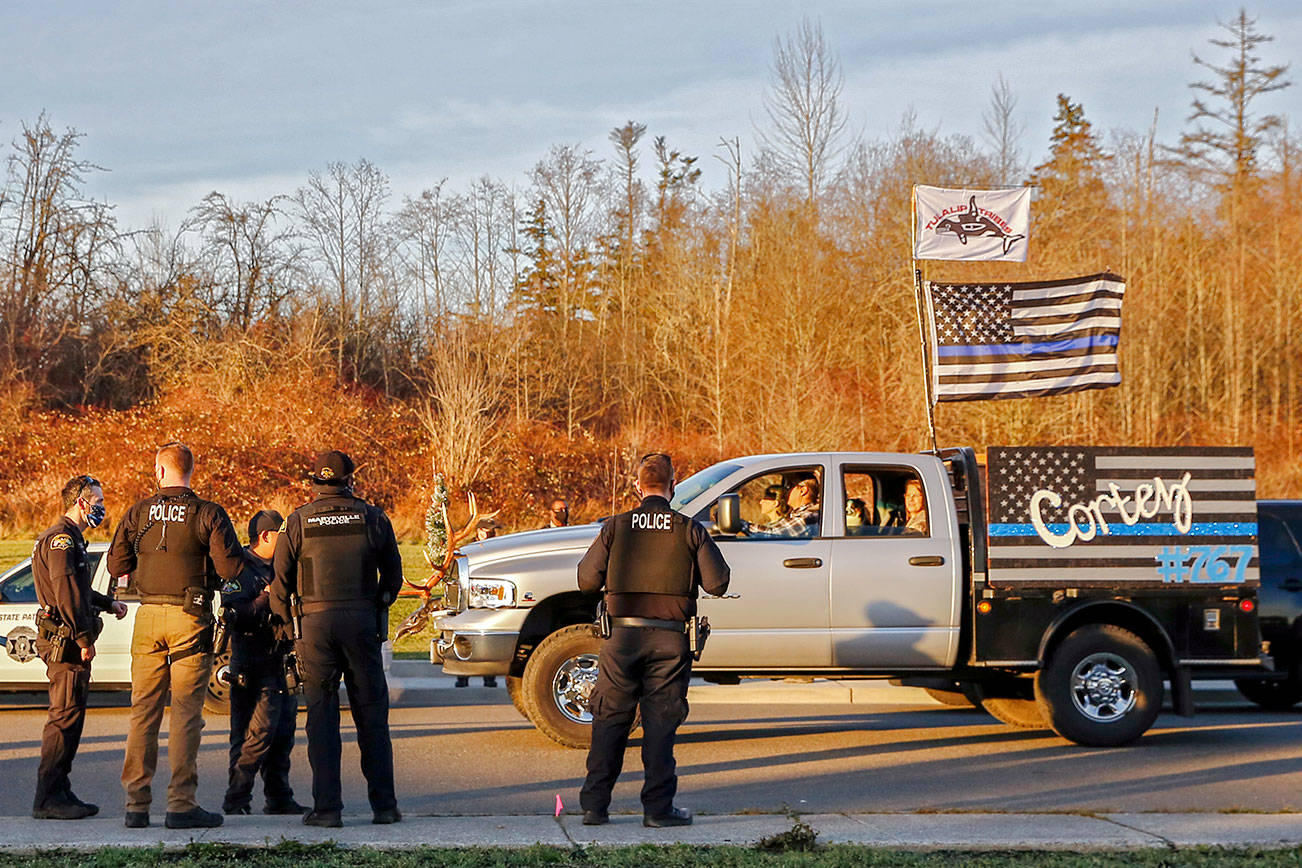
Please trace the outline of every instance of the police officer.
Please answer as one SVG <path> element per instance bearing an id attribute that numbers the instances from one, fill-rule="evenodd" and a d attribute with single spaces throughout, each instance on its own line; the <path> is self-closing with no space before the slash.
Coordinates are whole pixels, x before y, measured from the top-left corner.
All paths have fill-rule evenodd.
<path id="1" fill-rule="evenodd" d="M 303 814 L 307 810 L 294 799 L 289 780 L 290 760 L 296 728 L 297 696 L 289 691 L 285 676 L 286 654 L 290 647 L 271 623 L 269 585 L 273 577 L 272 560 L 283 517 L 274 510 L 261 510 L 251 518 L 248 527 L 250 544 L 243 549 L 245 569 L 238 578 L 223 585 L 221 617 L 230 637 L 230 663 L 231 681 L 229 785 L 222 805 L 224 814 L 250 814 L 254 779 L 261 770 L 265 802 L 263 814 Z"/>
<path id="2" fill-rule="evenodd" d="M 126 605 L 91 589 L 92 574 L 82 533 L 88 527 L 98 527 L 105 519 L 104 495 L 100 483 L 91 476 L 74 476 L 61 490 L 64 515 L 38 538 L 33 553 L 33 574 L 37 598 L 42 607 L 38 620 L 37 651 L 46 664 L 49 683 L 49 712 L 43 732 L 33 815 L 37 819 L 79 819 L 97 814 L 98 806 L 80 801 L 71 790 L 69 774 L 82 735 L 91 665 L 100 628 L 99 611 L 112 612 L 119 620 L 127 614 Z"/>
<path id="3" fill-rule="evenodd" d="M 673 752 L 676 730 L 688 713 L 686 697 L 691 666 L 685 622 L 695 616 L 698 587 L 716 596 L 727 591 L 731 573 L 717 545 L 700 523 L 672 510 L 669 502 L 674 490 L 674 471 L 670 458 L 661 452 L 642 457 L 637 470 L 636 488 L 643 501 L 638 508 L 606 519 L 598 536 L 578 565 L 578 587 L 585 593 L 605 592 L 613 632 L 599 651 L 599 670 L 591 701 L 593 723 L 586 778 L 580 796 L 584 825 L 606 824 L 612 791 L 622 767 L 624 754 L 637 705 L 642 707 L 644 784 L 641 793 L 645 827 L 690 825 L 693 814 L 672 804 L 677 786 Z"/>
<path id="4" fill-rule="evenodd" d="M 291 513 L 275 547 L 271 608 L 286 623 L 298 618 L 302 626 L 297 649 L 303 672 L 307 711 L 308 754 L 313 776 L 313 810 L 303 818 L 306 825 L 340 827 L 342 802 L 339 682 L 342 675 L 347 688 L 350 710 L 357 729 L 362 768 L 376 825 L 401 821 L 394 789 L 393 755 L 388 722 L 388 690 L 381 657 L 381 645 L 387 632 L 387 611 L 402 583 L 401 559 L 390 521 L 382 510 L 355 496 L 351 490 L 354 462 L 344 452 L 328 451 L 316 456 L 311 475 L 313 501 Z"/>
<path id="5" fill-rule="evenodd" d="M 236 579 L 245 567 L 240 543 L 225 509 L 198 497 L 190 487 L 195 462 L 190 448 L 174 441 L 157 450 L 154 470 L 159 492 L 132 505 L 118 526 L 107 555 L 110 575 L 133 573 L 142 604 L 137 612 L 131 646 L 132 700 L 122 780 L 126 796 L 125 825 L 130 828 L 148 827 L 153 778 L 157 763 L 159 728 L 170 688 L 171 698 L 168 751 L 171 768 L 165 824 L 168 828 L 197 828 L 221 826 L 223 815 L 200 808 L 196 800 L 198 751 L 203 724 L 203 703 L 213 663 L 213 596 L 221 582 Z"/>

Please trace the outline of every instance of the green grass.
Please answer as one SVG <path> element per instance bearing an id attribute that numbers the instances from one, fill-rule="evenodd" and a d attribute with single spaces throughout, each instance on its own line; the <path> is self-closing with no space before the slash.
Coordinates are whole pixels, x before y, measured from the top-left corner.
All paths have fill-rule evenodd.
<path id="1" fill-rule="evenodd" d="M 1271 850 L 1217 849 L 1102 851 L 1084 853 L 1029 851 L 1025 852 L 915 851 L 834 844 L 811 852 L 769 853 L 737 846 L 642 845 L 626 847 L 559 848 L 541 845 L 523 849 L 421 847 L 402 850 L 339 847 L 333 844 L 309 845 L 287 842 L 272 847 L 260 848 L 195 843 L 179 850 L 107 848 L 88 853 L 53 850 L 32 857 L 0 853 L 0 866 L 39 865 L 43 868 L 165 865 L 195 867 L 246 864 L 292 868 L 325 868 L 329 866 L 454 866 L 458 868 L 509 868 L 614 866 L 618 868 L 675 868 L 767 868 L 771 866 L 798 866 L 802 868 L 855 868 L 859 866 L 902 866 L 906 868 L 940 868 L 957 864 L 985 868 L 1019 866 L 1053 868 L 1109 868 L 1113 866 L 1190 866 L 1194 868 L 1247 865 L 1262 866 L 1296 866 L 1302 863 L 1302 848 Z"/>
<path id="2" fill-rule="evenodd" d="M 31 556 L 34 539 L 32 540 L 0 540 L 0 574 L 19 562 Z"/>

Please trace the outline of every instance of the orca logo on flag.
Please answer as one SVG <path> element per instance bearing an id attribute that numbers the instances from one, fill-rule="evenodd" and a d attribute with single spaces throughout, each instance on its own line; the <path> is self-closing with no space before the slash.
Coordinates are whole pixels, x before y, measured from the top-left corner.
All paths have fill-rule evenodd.
<path id="1" fill-rule="evenodd" d="M 937 234 L 953 234 L 961 244 L 967 245 L 968 237 L 992 237 L 1002 240 L 1003 253 L 1006 257 L 1014 243 L 1025 238 L 1023 234 L 1011 234 L 1009 224 L 993 211 L 978 208 L 974 194 L 969 200 L 968 210 L 960 213 L 940 218 L 933 228 Z"/>

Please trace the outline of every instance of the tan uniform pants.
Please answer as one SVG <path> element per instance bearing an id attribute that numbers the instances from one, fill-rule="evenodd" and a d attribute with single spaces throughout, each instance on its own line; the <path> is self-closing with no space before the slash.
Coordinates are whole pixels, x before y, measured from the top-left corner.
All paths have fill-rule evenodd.
<path id="1" fill-rule="evenodd" d="M 177 605 L 144 604 L 137 611 L 131 648 L 132 700 L 122 779 L 128 812 L 148 812 L 152 799 L 152 782 L 157 764 L 159 731 L 169 689 L 172 696 L 168 743 L 171 777 L 168 789 L 167 811 L 182 813 L 197 808 L 197 758 L 203 724 L 203 703 L 213 663 L 212 653 L 193 653 L 199 642 L 206 642 L 208 629 Z"/>

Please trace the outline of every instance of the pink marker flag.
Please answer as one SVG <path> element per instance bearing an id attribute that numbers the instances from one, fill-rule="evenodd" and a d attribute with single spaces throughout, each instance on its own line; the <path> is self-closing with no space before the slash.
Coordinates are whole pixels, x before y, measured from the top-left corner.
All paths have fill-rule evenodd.
<path id="1" fill-rule="evenodd" d="M 558 793 L 556 796 L 555 811 L 555 817 L 559 817 L 563 811 L 564 807 L 560 794 Z"/>

